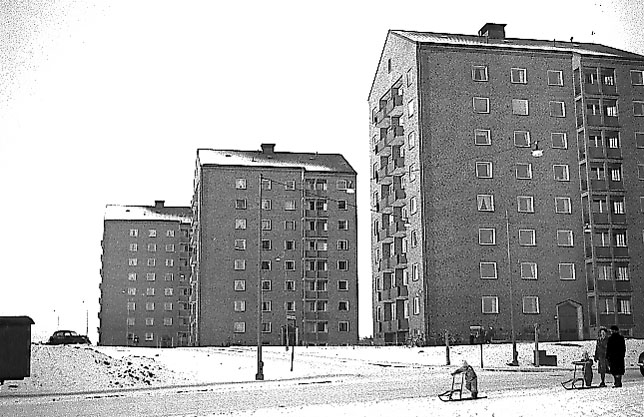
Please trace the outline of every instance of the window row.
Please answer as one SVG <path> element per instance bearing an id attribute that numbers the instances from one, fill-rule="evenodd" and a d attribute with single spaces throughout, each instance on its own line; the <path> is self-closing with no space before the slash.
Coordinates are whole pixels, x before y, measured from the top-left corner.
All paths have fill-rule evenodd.
<path id="1" fill-rule="evenodd" d="M 274 183 L 283 186 L 283 189 L 289 191 L 301 191 L 301 189 L 297 189 L 297 182 L 294 180 L 287 180 L 283 183 L 262 177 L 262 190 L 272 190 Z M 305 179 L 305 190 L 314 191 L 328 191 L 328 181 L 325 179 Z M 353 190 L 355 188 L 353 180 L 344 179 L 336 180 L 336 190 L 343 191 Z M 248 180 L 244 178 L 237 178 L 235 181 L 235 188 L 238 190 L 247 190 Z"/>
<path id="2" fill-rule="evenodd" d="M 495 200 L 493 194 L 479 194 L 477 197 L 477 210 L 481 212 L 495 212 Z M 517 212 L 522 213 L 535 213 L 534 202 L 534 196 L 517 196 Z M 554 205 L 555 213 L 560 214 L 571 214 L 571 201 L 570 197 L 554 197 Z"/>
<path id="3" fill-rule="evenodd" d="M 178 324 L 183 326 L 190 325 L 189 317 L 178 317 Z M 168 326 L 173 325 L 174 321 L 174 317 L 163 317 L 163 325 Z M 126 322 L 126 326 L 135 326 L 138 320 L 134 317 L 127 317 Z M 155 319 L 150 317 L 145 318 L 145 326 L 153 326 L 155 323 Z"/>
<path id="4" fill-rule="evenodd" d="M 329 333 L 329 321 L 307 321 L 304 322 L 304 333 Z M 242 321 L 233 322 L 233 333 L 246 333 L 246 322 Z M 337 321 L 337 332 L 349 332 L 349 321 Z M 261 333 L 270 333 L 274 330 L 271 322 L 261 322 Z"/>
<path id="5" fill-rule="evenodd" d="M 309 251 L 328 251 L 328 243 L 326 239 L 320 239 L 314 240 L 313 239 L 305 241 L 305 248 Z M 335 246 L 337 251 L 348 251 L 350 246 L 349 244 L 349 240 L 343 239 L 338 239 Z M 234 249 L 243 251 L 247 249 L 247 239 L 234 239 Z M 286 251 L 296 250 L 297 244 L 296 240 L 285 240 L 282 248 Z M 269 251 L 273 250 L 272 240 L 268 239 L 263 239 L 261 242 L 261 249 L 264 251 Z"/>
<path id="6" fill-rule="evenodd" d="M 615 77 L 615 71 L 611 68 L 600 68 L 588 67 L 583 69 L 583 79 L 586 84 L 598 84 L 600 83 L 607 86 L 613 86 L 616 84 Z M 630 82 L 632 86 L 640 86 L 644 85 L 644 70 L 630 70 Z"/>
<path id="7" fill-rule="evenodd" d="M 598 99 L 593 99 L 589 98 L 585 100 L 586 116 L 595 116 L 618 117 L 620 113 L 618 105 L 618 100 L 606 98 Z M 633 116 L 638 117 L 644 116 L 644 100 L 632 100 L 632 106 Z"/>
<path id="8" fill-rule="evenodd" d="M 304 220 L 303 223 L 306 231 L 328 231 L 328 221 L 325 219 L 317 219 L 313 220 Z M 297 230 L 297 220 L 287 220 L 283 222 L 283 230 L 290 231 Z M 248 225 L 247 223 L 247 219 L 243 218 L 237 218 L 235 221 L 235 230 L 246 230 Z M 261 226 L 261 231 L 266 231 L 273 230 L 273 223 L 271 219 L 262 219 Z M 337 230 L 345 231 L 349 230 L 349 221 L 342 219 L 337 221 Z"/>
<path id="9" fill-rule="evenodd" d="M 165 267 L 175 267 L 175 260 L 170 258 L 165 258 Z M 156 258 L 147 258 L 147 266 L 152 267 L 157 266 Z M 138 266 L 138 258 L 128 258 L 128 266 Z M 188 263 L 187 259 L 181 258 L 177 264 L 181 267 L 187 267 Z"/>
<path id="10" fill-rule="evenodd" d="M 526 68 L 521 68 L 515 67 L 510 69 L 509 74 L 509 79 L 512 84 L 527 84 L 528 80 Z M 472 80 L 480 82 L 485 82 L 489 81 L 488 66 L 486 65 L 472 65 Z M 563 86 L 563 72 L 560 70 L 547 70 L 547 83 L 551 86 Z"/>
<path id="11" fill-rule="evenodd" d="M 132 237 L 138 237 L 139 235 L 139 229 L 137 228 L 133 228 L 129 229 L 129 236 Z M 148 237 L 157 237 L 157 229 L 148 229 Z M 175 230 L 171 229 L 167 229 L 165 233 L 166 237 L 175 237 Z M 184 237 L 188 237 L 189 230 L 181 230 L 182 236 Z"/>
<path id="12" fill-rule="evenodd" d="M 306 290 L 311 291 L 328 291 L 328 280 L 307 280 L 304 285 Z M 233 281 L 233 287 L 234 291 L 241 292 L 246 291 L 246 280 L 242 279 L 237 279 Z M 296 291 L 296 280 L 285 280 L 283 288 L 284 291 Z M 337 291 L 349 291 L 349 282 L 346 280 L 337 280 Z M 273 282 L 270 280 L 262 280 L 261 283 L 262 290 L 267 291 L 273 291 Z"/>
<path id="13" fill-rule="evenodd" d="M 536 229 L 518 229 L 518 242 L 520 246 L 536 246 Z M 493 228 L 479 228 L 479 245 L 496 245 L 496 229 L 492 227 Z M 556 235 L 557 246 L 562 247 L 573 247 L 573 230 L 557 230 Z"/>
<path id="14" fill-rule="evenodd" d="M 306 312 L 325 312 L 329 311 L 329 300 L 306 300 L 304 303 Z M 247 307 L 247 300 L 233 300 L 233 310 L 236 312 L 245 312 Z M 273 312 L 273 305 L 272 301 L 265 301 L 267 300 L 261 302 L 261 312 Z M 286 301 L 283 305 L 286 312 L 295 312 L 297 301 Z M 337 303 L 337 311 L 349 311 L 349 301 L 342 300 Z M 255 303 L 250 304 L 254 307 Z"/>
<path id="15" fill-rule="evenodd" d="M 529 116 L 529 101 L 526 99 L 512 99 L 511 102 L 512 115 Z M 473 97 L 473 112 L 480 114 L 490 114 L 490 99 L 487 97 Z M 552 117 L 562 118 L 566 117 L 565 104 L 563 101 L 549 101 L 549 115 Z"/>
<path id="16" fill-rule="evenodd" d="M 529 148 L 537 141 L 533 141 L 529 131 L 522 131 L 518 130 L 513 132 L 513 139 L 515 147 L 524 147 Z M 490 129 L 474 129 L 474 143 L 478 146 L 488 146 L 492 144 L 492 137 Z M 568 145 L 567 134 L 563 132 L 551 132 L 551 146 L 555 149 L 567 149 Z"/>
<path id="17" fill-rule="evenodd" d="M 328 211 L 328 204 L 327 200 L 308 200 L 305 205 L 307 210 L 316 211 Z M 282 207 L 284 211 L 297 211 L 297 204 L 296 200 L 284 200 Z M 235 199 L 234 206 L 235 210 L 246 210 L 248 207 L 247 199 L 242 198 L 240 199 Z M 273 203 L 271 199 L 262 199 L 261 205 L 262 210 L 266 211 L 273 210 Z M 337 209 L 344 211 L 348 210 L 348 204 L 346 200 L 337 200 Z"/>
<path id="18" fill-rule="evenodd" d="M 157 244 L 153 243 L 148 243 L 147 246 L 147 251 L 150 252 L 156 252 L 157 250 Z M 136 243 L 130 243 L 129 246 L 129 251 L 132 252 L 137 252 L 138 250 L 138 244 Z M 168 252 L 174 252 L 175 250 L 175 245 L 173 244 L 166 244 L 165 247 L 165 251 Z"/>
<path id="19" fill-rule="evenodd" d="M 479 161 L 475 163 L 475 173 L 477 178 L 484 179 L 493 179 L 493 162 Z M 533 178 L 533 171 L 531 163 L 517 163 L 515 166 L 515 178 L 520 179 L 529 180 Z M 561 165 L 555 164 L 553 167 L 553 177 L 555 181 L 566 182 L 570 180 L 569 171 L 569 165 Z M 621 172 L 620 177 L 621 179 Z"/>
<path id="20" fill-rule="evenodd" d="M 598 309 L 600 314 L 621 314 L 628 315 L 632 314 L 631 301 L 631 297 L 616 296 L 618 297 L 598 297 Z"/>
<path id="21" fill-rule="evenodd" d="M 305 270 L 308 271 L 329 271 L 329 262 L 324 259 L 318 259 L 314 260 L 307 260 L 303 261 Z M 233 269 L 237 271 L 241 271 L 246 270 L 246 259 L 235 259 Z M 336 270 L 341 271 L 349 271 L 349 260 L 338 260 L 336 264 Z M 289 271 L 296 271 L 296 260 L 284 260 L 284 270 Z M 260 266 L 261 270 L 267 271 L 272 270 L 273 261 L 269 260 L 262 260 Z"/>
<path id="22" fill-rule="evenodd" d="M 146 272 L 146 281 L 156 281 L 156 273 L 150 272 Z M 174 273 L 170 272 L 166 272 L 164 275 L 164 281 L 174 281 Z M 128 272 L 128 281 L 137 281 L 138 274 L 135 272 Z M 179 281 L 186 281 L 187 277 L 185 273 L 179 273 Z"/>
<path id="23" fill-rule="evenodd" d="M 190 288 L 179 288 L 177 292 L 181 296 L 189 296 L 191 292 Z M 156 288 L 152 287 L 147 287 L 145 294 L 147 296 L 156 296 Z M 174 296 L 174 288 L 166 287 L 164 290 L 164 296 Z M 137 287 L 128 287 L 127 292 L 128 296 L 135 296 L 137 293 Z"/>
<path id="24" fill-rule="evenodd" d="M 499 301 L 498 296 L 491 296 L 482 296 L 481 301 L 481 312 L 484 314 L 499 314 Z M 522 314 L 540 314 L 539 303 L 539 296 L 522 296 Z"/>
<path id="25" fill-rule="evenodd" d="M 493 261 L 481 261 L 479 264 L 479 275 L 481 279 L 492 280 L 498 279 L 497 262 Z M 534 280 L 538 279 L 538 270 L 536 262 L 520 262 L 520 278 L 528 280 Z M 576 280 L 575 263 L 559 263 L 558 268 L 559 280 Z"/>
<path id="26" fill-rule="evenodd" d="M 145 307 L 146 311 L 154 311 L 156 307 L 156 302 L 146 302 Z M 163 302 L 163 311 L 173 311 L 173 302 Z M 136 311 L 136 302 L 130 300 L 127 304 L 127 310 L 132 311 Z M 179 310 L 188 310 L 188 302 L 178 302 L 177 304 Z"/>

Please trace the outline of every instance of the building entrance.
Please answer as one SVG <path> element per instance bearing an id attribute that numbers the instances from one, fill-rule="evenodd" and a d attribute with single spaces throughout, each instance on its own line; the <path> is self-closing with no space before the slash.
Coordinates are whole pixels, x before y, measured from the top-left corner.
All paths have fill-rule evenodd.
<path id="1" fill-rule="evenodd" d="M 571 301 L 567 301 L 558 305 L 557 306 L 557 316 L 559 339 L 561 341 L 565 341 L 580 340 L 581 316 L 581 306 L 577 303 Z"/>

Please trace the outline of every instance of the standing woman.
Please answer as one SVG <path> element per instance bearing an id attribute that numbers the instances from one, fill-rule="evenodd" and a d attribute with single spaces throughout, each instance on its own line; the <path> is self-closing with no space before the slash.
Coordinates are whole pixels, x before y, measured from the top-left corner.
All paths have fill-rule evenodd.
<path id="1" fill-rule="evenodd" d="M 594 354 L 594 359 L 598 366 L 598 373 L 600 374 L 601 380 L 600 387 L 605 387 L 605 377 L 607 370 L 608 372 L 606 355 L 608 339 L 607 336 L 607 330 L 603 325 L 599 331 Z"/>
<path id="2" fill-rule="evenodd" d="M 608 338 L 606 357 L 608 361 L 609 369 L 614 378 L 614 387 L 617 388 L 622 387 L 622 377 L 625 372 L 625 363 L 624 361 L 626 348 L 624 338 L 620 335 L 618 326 L 613 325 L 609 328 L 611 329 L 611 334 Z"/>

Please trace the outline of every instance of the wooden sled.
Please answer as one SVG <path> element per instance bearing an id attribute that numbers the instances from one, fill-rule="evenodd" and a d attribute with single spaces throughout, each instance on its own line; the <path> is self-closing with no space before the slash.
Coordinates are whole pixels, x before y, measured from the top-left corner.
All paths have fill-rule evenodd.
<path id="1" fill-rule="evenodd" d="M 459 374 L 452 375 L 452 384 L 451 389 L 444 392 L 438 395 L 438 397 L 440 400 L 445 402 L 454 401 L 475 400 L 488 398 L 486 396 L 482 396 L 472 397 L 471 396 L 463 397 L 464 373 L 460 373 L 460 381 L 458 378 Z"/>
<path id="2" fill-rule="evenodd" d="M 577 374 L 584 375 L 584 367 L 586 363 L 585 361 L 573 361 L 574 369 L 572 378 L 560 383 L 567 390 L 575 390 L 584 389 L 599 388 L 599 385 L 585 385 L 585 381 L 583 377 L 578 377 Z"/>

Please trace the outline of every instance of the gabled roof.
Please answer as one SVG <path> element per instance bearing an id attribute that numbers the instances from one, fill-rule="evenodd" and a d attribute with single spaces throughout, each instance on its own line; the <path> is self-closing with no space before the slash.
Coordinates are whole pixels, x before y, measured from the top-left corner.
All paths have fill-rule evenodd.
<path id="1" fill-rule="evenodd" d="M 317 172 L 328 172 L 345 173 L 355 175 L 355 171 L 344 157 L 339 154 L 297 153 L 266 151 L 221 150 L 201 148 L 197 150 L 197 163 L 203 166 L 207 165 L 224 166 L 237 166 L 277 168 L 302 169 L 306 171 Z"/>
<path id="2" fill-rule="evenodd" d="M 597 44 L 576 42 L 567 42 L 552 40 L 540 40 L 509 38 L 490 38 L 482 36 L 453 34 L 396 30 L 392 30 L 391 32 L 410 41 L 422 44 L 430 44 L 498 49 L 509 49 L 550 52 L 573 53 L 589 56 L 644 60 L 644 56 L 614 48 Z"/>
<path id="3" fill-rule="evenodd" d="M 108 204 L 106 207 L 104 220 L 142 220 L 151 221 L 155 220 L 168 221 L 178 221 L 183 223 L 187 223 L 191 222 L 192 214 L 191 207 L 184 207 L 180 206 L 174 207 L 167 207 L 162 205 L 150 206 L 122 205 L 114 204 Z"/>

